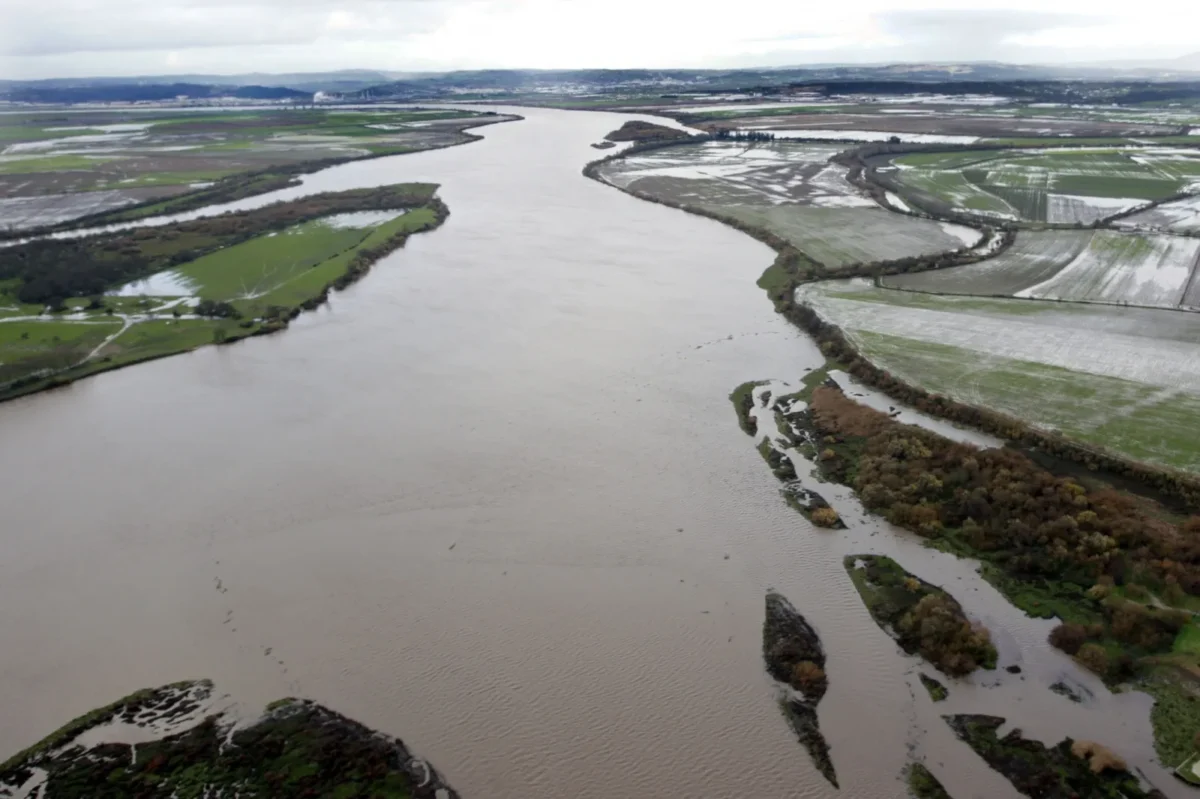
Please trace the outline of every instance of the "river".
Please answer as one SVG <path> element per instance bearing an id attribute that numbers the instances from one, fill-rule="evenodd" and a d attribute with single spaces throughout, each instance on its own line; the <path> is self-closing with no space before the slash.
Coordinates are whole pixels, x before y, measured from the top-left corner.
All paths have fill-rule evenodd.
<path id="1" fill-rule="evenodd" d="M 148 363 L 0 405 L 4 556 L 0 561 L 0 752 L 16 751 L 86 710 L 142 687 L 205 676 L 247 708 L 290 694 L 308 697 L 402 739 L 436 765 L 465 797 L 545 799 L 627 796 L 902 797 L 899 774 L 912 753 L 925 757 L 955 797 L 1017 795 L 951 734 L 937 712 L 998 712 L 1050 741 L 1083 727 L 1139 765 L 1149 763 L 1145 696 L 1128 694 L 1078 706 L 1043 690 L 1047 675 L 1078 671 L 1043 641 L 1049 624 L 1024 619 L 975 576 L 970 565 L 923 549 L 912 538 L 865 519 L 845 492 L 822 489 L 852 525 L 848 532 L 817 531 L 783 503 L 768 469 L 738 425 L 727 393 L 746 379 L 794 379 L 821 361 L 813 343 L 775 315 L 755 280 L 774 255 L 766 246 L 715 222 L 637 200 L 580 175 L 598 140 L 628 115 L 521 109 L 527 120 L 484 127 L 473 145 L 336 166 L 272 197 L 409 180 L 437 181 L 452 214 L 442 229 L 412 239 L 324 309 L 300 316 L 286 333 Z M 841 567 L 843 554 L 868 549 L 894 555 L 909 569 L 956 592 L 970 612 L 1004 627 L 1001 664 L 1021 662 L 1026 674 L 992 673 L 953 688 L 951 701 L 935 710 L 915 689 L 918 666 L 874 625 Z M 763 596 L 768 587 L 782 591 L 820 630 L 829 653 L 830 690 L 819 711 L 843 788 L 837 793 L 817 773 L 784 722 L 760 655 Z"/>

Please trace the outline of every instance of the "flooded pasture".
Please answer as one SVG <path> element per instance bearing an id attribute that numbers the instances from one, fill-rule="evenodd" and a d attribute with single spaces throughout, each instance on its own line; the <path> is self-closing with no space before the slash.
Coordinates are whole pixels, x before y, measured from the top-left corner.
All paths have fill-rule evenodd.
<path id="1" fill-rule="evenodd" d="M 1025 618 L 963 562 L 867 516 L 844 488 L 815 485 L 850 525 L 846 532 L 817 531 L 780 499 L 777 483 L 736 421 L 727 393 L 746 380 L 793 381 L 823 360 L 814 344 L 774 313 L 755 281 L 774 256 L 768 248 L 719 223 L 639 200 L 580 176 L 594 143 L 628 116 L 521 109 L 526 121 L 482 128 L 483 141 L 463 147 L 347 164 L 305 177 L 298 187 L 226 206 L 242 208 L 312 192 L 417 180 L 437 182 L 452 215 L 442 229 L 415 237 L 321 311 L 300 316 L 286 333 L 140 365 L 0 406 L 6 556 L 0 562 L 0 751 L 16 751 L 80 713 L 141 687 L 204 676 L 249 708 L 286 695 L 305 696 L 406 741 L 466 797 L 777 796 L 904 797 L 899 774 L 912 755 L 921 756 L 956 797 L 1016 797 L 939 719 L 940 712 L 996 712 L 1047 743 L 1084 730 L 1140 767 L 1171 797 L 1188 791 L 1153 766 L 1145 695 L 1113 696 L 1044 641 L 1051 623 Z M 916 680 L 921 666 L 874 624 L 841 566 L 844 555 L 887 553 L 916 575 L 947 588 L 996 638 L 1002 666 L 1021 664 L 1024 673 L 990 672 L 950 685 L 951 699 L 935 709 Z M 830 687 L 819 713 L 843 786 L 837 793 L 818 774 L 782 719 L 760 654 L 764 594 L 770 587 L 782 593 L 818 628 L 828 653 Z M 1094 695 L 1078 705 L 1048 690 L 1065 677 Z"/>

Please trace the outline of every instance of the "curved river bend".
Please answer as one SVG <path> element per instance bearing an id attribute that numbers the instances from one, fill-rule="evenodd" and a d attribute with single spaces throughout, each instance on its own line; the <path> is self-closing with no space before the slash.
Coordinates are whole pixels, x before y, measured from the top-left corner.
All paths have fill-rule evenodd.
<path id="1" fill-rule="evenodd" d="M 519 109 L 527 120 L 482 128 L 483 141 L 457 148 L 340 165 L 270 197 L 413 180 L 437 181 L 452 214 L 442 229 L 415 237 L 321 311 L 300 316 L 286 333 L 137 366 L 0 406 L 3 523 L 0 595 L 0 753 L 16 751 L 80 713 L 141 687 L 205 676 L 249 707 L 286 695 L 304 695 L 406 740 L 467 797 L 581 799 L 618 796 L 901 797 L 899 774 L 913 752 L 926 757 L 954 796 L 1016 796 L 913 694 L 917 668 L 872 622 L 840 565 L 843 554 L 870 548 L 898 556 L 907 568 L 956 591 L 969 610 L 1009 624 L 1001 659 L 1048 673 L 1073 667 L 1044 644 L 1045 623 L 1022 620 L 963 564 L 864 521 L 845 533 L 817 532 L 782 502 L 767 467 L 737 424 L 727 393 L 746 379 L 794 378 L 820 360 L 813 344 L 775 315 L 755 281 L 774 254 L 735 229 L 632 198 L 581 176 L 595 142 L 628 116 Z M 819 627 L 828 650 L 831 688 L 819 711 L 843 788 L 837 793 L 818 775 L 782 719 L 760 657 L 763 596 L 768 586 L 781 590 Z M 1021 726 L 1052 741 L 1089 723 L 1147 741 L 1144 704 L 1078 706 L 993 675 L 958 689 L 946 712 L 1021 710 Z M 851 522 L 863 518 L 842 497 L 830 496 Z"/>

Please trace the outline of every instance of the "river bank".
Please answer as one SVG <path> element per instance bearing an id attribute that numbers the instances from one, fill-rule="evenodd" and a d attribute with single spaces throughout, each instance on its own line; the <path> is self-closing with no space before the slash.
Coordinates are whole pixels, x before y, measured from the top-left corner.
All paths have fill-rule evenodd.
<path id="1" fill-rule="evenodd" d="M 409 236 L 439 227 L 450 212 L 434 194 L 436 185 L 407 184 L 372 190 L 322 194 L 252 210 L 165 226 L 148 237 L 130 231 L 78 239 L 45 239 L 9 247 L 1 275 L 16 306 L 0 314 L 0 401 L 69 384 L 90 375 L 184 352 L 209 344 L 227 345 L 246 338 L 281 331 L 303 310 L 311 310 L 326 302 L 331 291 L 339 291 L 363 277 L 374 263 L 405 244 Z"/>
<path id="2" fill-rule="evenodd" d="M 653 796 L 791 796 L 900 799 L 908 794 L 900 775 L 914 758 L 927 762 L 950 795 L 1017 799 L 1014 788 L 958 741 L 941 713 L 1007 714 L 1029 735 L 1050 742 L 1089 727 L 1137 767 L 1153 763 L 1146 697 L 1113 694 L 1045 642 L 1052 624 L 1016 613 L 968 562 L 923 547 L 918 538 L 865 515 L 846 488 L 814 485 L 849 525 L 843 532 L 816 531 L 786 504 L 730 411 L 730 387 L 769 376 L 790 379 L 825 362 L 815 344 L 767 306 L 755 281 L 775 256 L 767 247 L 721 224 L 645 203 L 578 177 L 596 142 L 628 116 L 523 110 L 526 122 L 488 127 L 474 146 L 345 165 L 313 176 L 272 198 L 427 179 L 454 212 L 435 236 L 416 237 L 328 305 L 294 320 L 288 333 L 164 359 L 0 406 L 6 521 L 0 573 L 0 638 L 6 642 L 0 749 L 14 752 L 82 711 L 144 686 L 205 673 L 252 713 L 281 696 L 305 696 L 403 740 L 433 762 L 462 796 L 532 799 L 611 797 L 616 772 L 625 791 Z M 842 569 L 845 555 L 884 553 L 921 578 L 951 590 L 969 616 L 997 631 L 998 671 L 956 682 L 935 710 L 910 659 L 874 622 Z M 830 676 L 819 719 L 842 788 L 835 790 L 814 766 L 783 718 L 762 656 L 763 598 L 767 588 L 786 596 L 820 635 Z M 1087 687 L 1096 697 L 1080 703 L 1035 688 L 1043 680 Z M 759 431 L 775 430 L 758 387 L 753 394 Z M 769 387 L 777 397 L 799 390 L 777 379 Z"/>

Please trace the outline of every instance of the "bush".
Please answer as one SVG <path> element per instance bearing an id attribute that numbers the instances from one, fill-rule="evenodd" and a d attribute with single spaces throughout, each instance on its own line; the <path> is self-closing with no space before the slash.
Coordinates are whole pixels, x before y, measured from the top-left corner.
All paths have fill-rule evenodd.
<path id="1" fill-rule="evenodd" d="M 900 619 L 896 626 L 902 638 L 915 638 L 921 655 L 940 670 L 953 676 L 963 676 L 986 664 L 994 664 L 996 652 L 987 629 L 968 622 L 955 602 L 944 594 L 927 594 Z"/>
<path id="2" fill-rule="evenodd" d="M 808 697 L 822 694 L 827 687 L 827 678 L 825 672 L 814 662 L 807 660 L 800 660 L 793 668 L 790 684 L 802 692 Z"/>
<path id="3" fill-rule="evenodd" d="M 1118 772 L 1124 772 L 1128 769 L 1125 761 L 1106 747 L 1095 742 L 1079 740 L 1073 743 L 1071 749 L 1073 755 L 1079 758 L 1088 760 L 1091 771 L 1097 775 L 1107 770 Z"/>
<path id="4" fill-rule="evenodd" d="M 1084 666 L 1097 675 L 1103 677 L 1108 671 L 1109 664 L 1106 650 L 1098 644 L 1088 643 L 1080 647 L 1075 657 Z"/>
<path id="5" fill-rule="evenodd" d="M 1053 629 L 1049 636 L 1049 643 L 1069 655 L 1075 656 L 1087 641 L 1088 635 L 1086 628 L 1079 624 L 1063 623 Z"/>
<path id="6" fill-rule="evenodd" d="M 813 524 L 820 527 L 831 528 L 837 525 L 841 519 L 839 515 L 832 507 L 822 507 L 812 511 L 810 517 Z"/>

